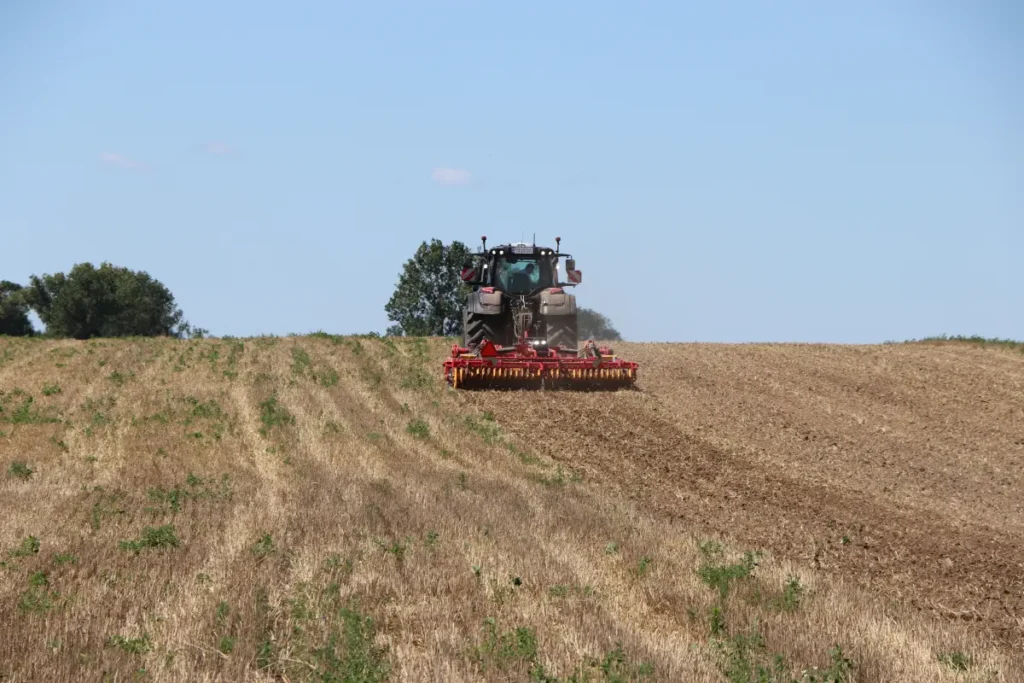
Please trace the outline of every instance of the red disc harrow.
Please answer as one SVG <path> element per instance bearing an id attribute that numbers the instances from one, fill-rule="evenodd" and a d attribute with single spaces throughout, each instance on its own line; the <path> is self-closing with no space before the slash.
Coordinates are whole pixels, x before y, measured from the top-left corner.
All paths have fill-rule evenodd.
<path id="1" fill-rule="evenodd" d="M 577 352 L 560 347 L 552 349 L 523 341 L 510 347 L 499 347 L 486 339 L 476 352 L 454 344 L 451 356 L 444 361 L 444 378 L 450 386 L 457 389 L 503 388 L 520 389 L 560 388 L 590 390 L 611 390 L 631 387 L 636 383 L 638 364 L 618 358 L 611 349 L 588 342 Z"/>

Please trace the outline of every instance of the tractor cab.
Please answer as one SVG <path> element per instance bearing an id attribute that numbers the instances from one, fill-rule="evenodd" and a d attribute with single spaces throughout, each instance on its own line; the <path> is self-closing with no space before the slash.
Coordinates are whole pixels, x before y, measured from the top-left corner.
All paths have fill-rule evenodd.
<path id="1" fill-rule="evenodd" d="M 554 286 L 554 270 L 551 258 L 542 256 L 538 258 L 534 255 L 520 256 L 506 254 L 495 259 L 493 272 L 494 286 L 502 291 L 515 295 L 527 294 L 545 288 Z"/>
<path id="2" fill-rule="evenodd" d="M 462 280 L 475 288 L 491 287 L 506 294 L 516 296 L 527 295 L 545 289 L 578 284 L 581 279 L 571 255 L 560 253 L 558 249 L 522 243 L 512 243 L 486 249 L 486 237 L 482 237 L 482 248 L 462 268 Z M 559 282 L 559 258 L 566 258 L 566 272 L 569 282 Z M 560 238 L 556 238 L 556 242 L 560 243 Z"/>

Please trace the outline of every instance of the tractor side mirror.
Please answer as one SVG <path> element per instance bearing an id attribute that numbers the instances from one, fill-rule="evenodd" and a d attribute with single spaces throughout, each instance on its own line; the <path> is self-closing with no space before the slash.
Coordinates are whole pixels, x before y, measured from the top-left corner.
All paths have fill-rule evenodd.
<path id="1" fill-rule="evenodd" d="M 565 263 L 566 263 L 566 271 L 575 270 L 575 260 L 573 259 L 567 259 Z"/>

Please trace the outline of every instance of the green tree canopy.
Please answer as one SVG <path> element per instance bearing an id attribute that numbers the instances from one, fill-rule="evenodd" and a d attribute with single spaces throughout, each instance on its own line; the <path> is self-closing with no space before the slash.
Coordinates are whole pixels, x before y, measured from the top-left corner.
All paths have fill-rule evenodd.
<path id="1" fill-rule="evenodd" d="M 432 239 L 429 244 L 423 241 L 412 257 L 404 264 L 396 289 L 385 307 L 389 320 L 396 323 L 388 328 L 387 334 L 398 336 L 458 336 L 462 329 L 462 308 L 469 290 L 460 277 L 462 265 L 470 256 L 470 251 L 462 242 L 455 241 L 446 247 L 439 239 Z"/>
<path id="2" fill-rule="evenodd" d="M 591 339 L 600 340 L 622 340 L 620 333 L 616 330 L 609 319 L 602 314 L 587 308 L 578 308 L 578 335 L 581 340 Z"/>
<path id="3" fill-rule="evenodd" d="M 32 336 L 35 332 L 28 316 L 29 308 L 25 300 L 23 287 L 13 282 L 2 280 L 0 284 L 0 335 L 17 336 Z"/>
<path id="4" fill-rule="evenodd" d="M 74 265 L 68 274 L 31 276 L 31 285 L 24 290 L 26 300 L 45 325 L 47 336 L 77 338 L 140 336 L 169 336 L 180 337 L 192 331 L 168 288 L 144 271 L 134 271 L 105 262 L 98 268 L 87 262 Z"/>

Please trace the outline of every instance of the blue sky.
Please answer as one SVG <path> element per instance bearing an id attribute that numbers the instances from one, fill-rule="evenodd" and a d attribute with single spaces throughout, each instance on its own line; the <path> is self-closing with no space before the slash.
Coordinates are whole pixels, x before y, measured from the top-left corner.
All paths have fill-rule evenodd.
<path id="1" fill-rule="evenodd" d="M 0 2 L 0 280 L 63 271 L 82 261 L 109 262 L 147 271 L 170 287 L 189 320 L 217 335 L 384 331 L 384 309 L 403 263 L 422 240 L 501 241 L 560 237 L 584 274 L 577 301 L 605 313 L 630 340 L 872 342 L 944 333 L 1024 338 L 1024 30 L 1024 5 L 1009 1 L 643 3 L 325 2 L 44 2 Z"/>

